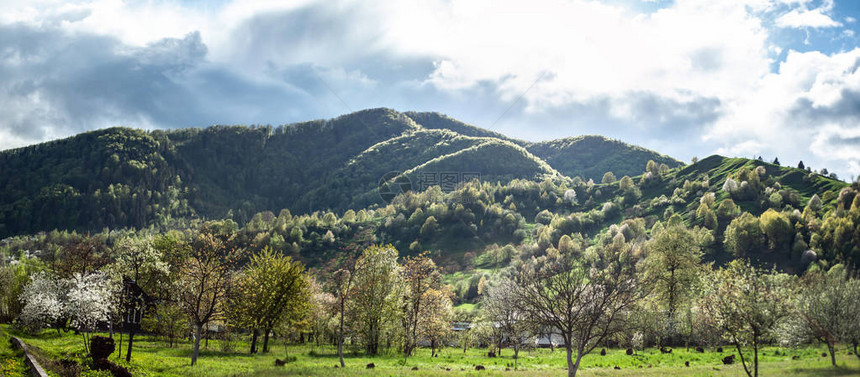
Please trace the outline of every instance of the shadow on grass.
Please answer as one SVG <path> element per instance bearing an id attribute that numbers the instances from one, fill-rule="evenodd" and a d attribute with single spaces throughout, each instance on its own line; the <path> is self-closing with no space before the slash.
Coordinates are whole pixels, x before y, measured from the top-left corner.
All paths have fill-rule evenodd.
<path id="1" fill-rule="evenodd" d="M 842 365 L 843 366 L 838 365 L 838 366 L 825 369 L 821 368 L 803 367 L 794 367 L 790 368 L 791 372 L 801 375 L 816 376 L 830 376 L 834 377 L 847 376 L 860 376 L 860 368 L 849 367 Z"/>

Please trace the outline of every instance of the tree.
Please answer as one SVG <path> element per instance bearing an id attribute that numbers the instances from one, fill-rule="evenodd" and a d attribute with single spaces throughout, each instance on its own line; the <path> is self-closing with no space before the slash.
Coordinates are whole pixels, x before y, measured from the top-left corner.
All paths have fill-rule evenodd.
<path id="1" fill-rule="evenodd" d="M 310 301 L 309 280 L 306 274 L 304 265 L 298 261 L 294 261 L 291 257 L 273 253 L 269 250 L 268 254 L 257 254 L 262 260 L 262 273 L 256 272 L 265 283 L 263 285 L 268 293 L 264 300 L 266 306 L 263 315 L 262 325 L 265 331 L 263 348 L 263 352 L 268 352 L 269 334 L 275 329 L 283 325 L 294 326 L 305 318 L 310 313 Z M 251 266 L 255 267 L 255 263 L 252 258 Z"/>
<path id="2" fill-rule="evenodd" d="M 797 166 L 798 169 L 805 170 L 805 166 L 802 160 L 800 161 L 799 162 Z"/>
<path id="3" fill-rule="evenodd" d="M 434 216 L 429 216 L 422 225 L 420 230 L 420 234 L 424 239 L 428 239 L 432 238 L 436 231 L 438 227 L 438 222 Z"/>
<path id="4" fill-rule="evenodd" d="M 814 339 L 827 345 L 831 358 L 832 365 L 836 367 L 835 352 L 837 342 L 844 341 L 850 342 L 850 330 L 856 323 L 860 314 L 854 311 L 858 299 L 857 282 L 849 279 L 841 265 L 836 265 L 826 273 L 814 272 L 805 275 L 805 285 L 801 288 L 797 303 L 797 316 L 803 326 L 787 328 L 794 332 L 790 337 L 796 341 L 802 341 Z"/>
<path id="5" fill-rule="evenodd" d="M 206 226 L 197 236 L 191 246 L 188 258 L 183 264 L 178 285 L 179 305 L 189 318 L 195 330 L 191 366 L 195 365 L 199 354 L 200 342 L 204 327 L 223 313 L 225 298 L 231 286 L 233 276 L 239 260 L 244 255 L 244 249 L 235 245 L 235 234 L 220 234 Z"/>
<path id="6" fill-rule="evenodd" d="M 644 281 L 653 285 L 657 301 L 665 311 L 670 337 L 676 333 L 676 315 L 678 310 L 687 300 L 699 282 L 700 262 L 703 254 L 694 233 L 682 225 L 675 225 L 665 229 L 646 244 L 648 253 L 644 263 Z"/>
<path id="7" fill-rule="evenodd" d="M 423 293 L 422 301 L 424 302 L 419 313 L 418 332 L 420 338 L 426 339 L 430 342 L 432 356 L 437 355 L 436 351 L 441 345 L 445 344 L 445 340 L 451 332 L 451 321 L 453 317 L 453 312 L 451 298 L 451 293 L 445 286 L 438 289 L 432 288 Z"/>
<path id="8" fill-rule="evenodd" d="M 858 353 L 858 346 L 860 346 L 860 280 L 853 278 L 847 281 L 847 286 L 844 292 L 846 298 L 846 302 L 843 311 L 853 319 L 844 323 L 845 327 L 840 332 L 840 336 L 844 342 L 853 346 L 853 354 L 860 359 L 860 353 Z"/>
<path id="9" fill-rule="evenodd" d="M 806 210 L 807 209 L 808 209 L 814 213 L 818 212 L 823 208 L 823 204 L 821 199 L 820 198 L 817 194 L 814 194 L 810 199 L 807 204 Z"/>
<path id="10" fill-rule="evenodd" d="M 724 246 L 737 257 L 741 257 L 753 252 L 758 251 L 763 245 L 763 236 L 759 219 L 750 213 L 744 212 L 742 215 L 732 220 L 725 232 Z"/>
<path id="11" fill-rule="evenodd" d="M 333 276 L 335 294 L 338 312 L 338 326 L 337 337 L 338 355 L 341 368 L 345 367 L 343 355 L 343 345 L 345 338 L 345 320 L 347 308 L 347 303 L 351 303 L 350 301 L 352 294 L 353 281 L 355 276 L 355 271 L 356 265 L 353 261 L 348 268 L 343 268 L 336 271 Z"/>
<path id="12" fill-rule="evenodd" d="M 289 322 L 296 319 L 309 309 L 308 280 L 304 273 L 304 266 L 290 257 L 273 252 L 270 248 L 265 247 L 259 254 L 253 255 L 236 280 L 230 295 L 230 311 L 233 322 L 248 327 L 253 332 L 250 347 L 250 353 L 256 353 L 259 331 L 262 330 L 264 335 L 263 352 L 268 352 L 268 342 L 270 333 L 283 322 Z"/>
<path id="13" fill-rule="evenodd" d="M 372 246 L 364 250 L 360 258 L 356 261 L 355 274 L 352 283 L 352 288 L 350 304 L 347 308 L 351 322 L 362 341 L 368 354 L 375 355 L 378 351 L 383 327 L 393 321 L 398 308 L 399 290 L 402 286 L 399 268 L 397 262 L 398 252 L 392 245 Z"/>
<path id="14" fill-rule="evenodd" d="M 174 347 L 176 340 L 187 334 L 188 324 L 188 318 L 175 301 L 163 300 L 156 305 L 155 310 L 155 315 L 143 319 L 142 325 L 145 330 L 159 335 L 167 339 L 170 348 Z"/>
<path id="15" fill-rule="evenodd" d="M 68 301 L 66 310 L 71 318 L 71 325 L 80 331 L 84 340 L 85 350 L 89 351 L 89 335 L 99 323 L 106 322 L 109 318 L 113 301 L 112 297 L 117 293 L 117 289 L 113 286 L 108 276 L 100 271 L 84 275 L 77 272 L 68 283 Z"/>
<path id="16" fill-rule="evenodd" d="M 738 210 L 737 206 L 732 199 L 726 199 L 721 201 L 717 208 L 716 213 L 720 218 L 724 219 L 728 219 L 733 218 L 737 214 Z"/>
<path id="17" fill-rule="evenodd" d="M 499 351 L 505 339 L 514 350 L 515 364 L 521 345 L 534 333 L 534 324 L 531 319 L 526 317 L 527 313 L 519 309 L 516 300 L 514 282 L 504 276 L 497 284 L 489 286 L 483 298 L 481 307 L 485 318 L 499 329 L 500 336 L 497 340 Z"/>
<path id="18" fill-rule="evenodd" d="M 646 164 L 646 172 L 650 172 L 651 173 L 655 176 L 659 176 L 660 174 L 660 169 L 656 162 L 652 160 L 648 160 Z"/>
<path id="19" fill-rule="evenodd" d="M 32 331 L 37 331 L 48 325 L 55 324 L 59 319 L 65 317 L 67 301 L 66 295 L 67 290 L 60 280 L 44 272 L 39 272 L 32 277 L 32 281 L 23 288 L 20 298 L 23 304 L 23 308 L 18 320 L 26 328 Z M 58 333 L 61 327 L 57 326 Z"/>
<path id="20" fill-rule="evenodd" d="M 438 290 L 441 286 L 441 277 L 435 264 L 425 253 L 414 257 L 407 257 L 402 265 L 401 272 L 402 279 L 406 287 L 404 294 L 404 328 L 405 332 L 404 353 L 406 357 L 410 356 L 418 341 L 419 319 L 425 311 L 424 307 L 427 303 L 423 302 L 426 293 L 432 289 Z"/>
<path id="21" fill-rule="evenodd" d="M 559 332 L 565 343 L 569 377 L 575 376 L 583 356 L 589 353 L 601 342 L 619 331 L 626 312 L 641 296 L 636 280 L 632 259 L 626 249 L 600 248 L 591 253 L 589 258 L 581 258 L 578 253 L 565 254 L 553 253 L 533 258 L 516 269 L 513 276 L 514 297 L 518 308 L 527 316 L 534 319 L 536 324 Z M 575 350 L 576 360 L 572 359 Z"/>
<path id="22" fill-rule="evenodd" d="M 775 158 L 772 163 L 772 164 L 777 165 L 779 166 L 780 164 L 778 157 L 775 157 Z"/>
<path id="23" fill-rule="evenodd" d="M 133 283 L 138 285 L 145 292 L 155 292 L 161 290 L 161 285 L 165 284 L 169 273 L 168 266 L 162 259 L 162 254 L 153 246 L 152 241 L 149 237 L 127 237 L 120 240 L 114 248 L 115 263 L 111 266 L 119 275 L 131 279 Z M 135 327 L 128 328 L 129 334 L 128 348 L 125 359 L 130 362 L 133 346 Z M 120 310 L 128 310 L 127 305 L 139 302 L 135 299 L 132 299 L 120 306 Z M 120 313 L 121 317 L 126 313 Z M 141 310 L 144 308 L 135 308 Z"/>
<path id="24" fill-rule="evenodd" d="M 337 306 L 337 301 L 334 295 L 323 291 L 323 287 L 312 278 L 309 290 L 311 292 L 310 299 L 311 304 L 310 321 L 310 328 L 313 339 L 316 345 L 320 345 L 322 340 L 327 339 L 333 339 L 332 335 L 336 335 L 331 326 L 334 318 L 338 313 Z"/>
<path id="25" fill-rule="evenodd" d="M 605 184 L 612 184 L 616 182 L 616 178 L 614 174 L 610 171 L 607 171 L 603 176 L 601 182 Z"/>
<path id="26" fill-rule="evenodd" d="M 74 277 L 76 273 L 86 275 L 104 266 L 107 262 L 105 255 L 105 246 L 100 238 L 86 236 L 71 242 L 61 248 L 61 256 L 55 260 L 52 268 L 57 278 L 66 279 Z"/>
<path id="27" fill-rule="evenodd" d="M 758 377 L 758 351 L 763 341 L 775 331 L 778 324 L 789 314 L 790 306 L 788 296 L 789 276 L 753 267 L 747 260 L 736 259 L 722 269 L 715 272 L 704 294 L 702 304 L 703 311 L 720 329 L 737 349 L 745 371 L 749 377 Z M 752 361 L 747 360 L 749 355 L 744 353 L 743 347 L 751 345 L 753 349 Z"/>
<path id="28" fill-rule="evenodd" d="M 787 249 L 794 234 L 794 231 L 787 216 L 772 209 L 769 209 L 760 215 L 760 226 L 763 234 L 767 236 L 768 243 L 771 250 L 782 250 Z"/>
<path id="29" fill-rule="evenodd" d="M 627 192 L 628 191 L 632 191 L 635 186 L 633 181 L 630 177 L 625 175 L 619 182 L 619 188 L 623 191 Z"/>

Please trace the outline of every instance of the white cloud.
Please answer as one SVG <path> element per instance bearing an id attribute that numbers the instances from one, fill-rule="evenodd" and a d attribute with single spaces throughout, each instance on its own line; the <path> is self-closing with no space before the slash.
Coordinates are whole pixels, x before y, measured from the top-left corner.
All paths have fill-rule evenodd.
<path id="1" fill-rule="evenodd" d="M 776 25 L 785 28 L 825 28 L 843 26 L 840 22 L 833 20 L 828 14 L 833 10 L 834 4 L 833 0 L 826 0 L 818 7 L 810 10 L 807 5 L 808 1 L 799 2 L 799 7 L 793 9 L 776 19 Z"/>
<path id="2" fill-rule="evenodd" d="M 801 159 L 810 162 L 805 156 L 811 152 L 816 158 L 814 163 L 825 164 L 831 170 L 846 171 L 851 163 L 860 159 L 860 139 L 857 134 L 860 130 L 856 125 L 860 119 L 857 105 L 860 101 L 860 73 L 857 66 L 860 56 L 860 48 L 850 51 L 828 55 L 816 51 L 808 52 L 789 51 L 786 61 L 780 64 L 778 72 L 767 75 L 761 80 L 756 90 L 740 96 L 730 104 L 726 116 L 717 121 L 706 136 L 709 141 L 725 144 L 721 151 L 731 151 L 736 146 L 755 141 L 760 147 L 759 154 L 778 155 L 784 161 Z"/>
<path id="3" fill-rule="evenodd" d="M 829 125 L 822 128 L 815 137 L 810 146 L 810 151 L 822 158 L 829 159 L 842 159 L 852 161 L 856 164 L 860 159 L 860 127 L 854 126 Z"/>
<path id="4" fill-rule="evenodd" d="M 817 9 L 806 11 L 793 10 L 780 17 L 776 21 L 777 25 L 781 27 L 792 28 L 806 28 L 804 27 L 818 28 L 837 27 L 842 25 L 842 24 L 834 20 L 829 16 L 824 14 Z"/>
<path id="5" fill-rule="evenodd" d="M 453 115 L 490 125 L 509 104 L 524 95 L 504 126 L 507 131 L 555 117 L 550 124 L 567 126 L 542 133 L 521 130 L 521 137 L 560 137 L 586 132 L 616 132 L 615 136 L 633 135 L 629 142 L 657 140 L 690 131 L 695 147 L 673 149 L 682 159 L 712 151 L 736 155 L 779 154 L 780 160 L 800 159 L 820 145 L 837 141 L 833 134 L 852 130 L 853 116 L 845 92 L 860 91 L 854 63 L 860 56 L 857 50 L 836 54 L 790 51 L 777 72 L 771 72 L 772 58 L 790 47 L 776 44 L 768 27 L 819 29 L 855 23 L 851 17 L 838 17 L 830 0 L 815 7 L 811 0 L 749 0 L 727 1 L 676 0 L 647 15 L 592 0 L 447 0 L 361 1 L 356 0 L 234 1 L 215 7 L 156 1 L 135 2 L 116 0 L 75 1 L 35 0 L 17 4 L 0 1 L 0 26 L 18 24 L 72 38 L 93 35 L 116 39 L 112 54 L 131 57 L 139 64 L 162 64 L 152 59 L 190 59 L 200 67 L 189 75 L 165 76 L 172 93 L 192 98 L 188 113 L 174 116 L 159 103 L 137 110 L 132 103 L 104 104 L 104 113 L 80 119 L 52 101 L 50 88 L 40 87 L 23 96 L 0 87 L 0 120 L 0 137 L 7 147 L 55 136 L 58 124 L 75 124 L 59 134 L 64 136 L 91 121 L 159 126 L 198 125 L 203 106 L 217 106 L 224 123 L 249 113 L 246 123 L 291 113 L 306 120 L 323 116 L 313 112 L 329 103 L 301 111 L 288 109 L 266 117 L 262 116 L 273 107 L 258 105 L 273 94 L 313 97 L 312 102 L 335 91 L 353 107 L 388 105 L 370 100 L 374 96 L 425 109 L 449 112 L 448 108 L 431 108 L 440 104 L 462 103 L 480 94 L 483 107 L 461 105 Z M 192 55 L 158 55 L 163 38 L 183 38 L 199 30 Z M 2 52 L 0 68 L 32 65 L 45 56 Z M 816 160 L 847 170 L 856 165 L 853 154 L 818 154 Z M 46 125 L 37 132 L 12 131 L 8 119 L 36 119 Z M 241 85 L 243 96 L 233 96 L 214 82 L 219 77 L 230 77 L 229 90 Z M 345 112 L 338 100 L 330 111 Z M 403 99 L 402 90 L 407 90 L 416 96 Z M 696 138 L 701 129 L 707 129 L 704 138 Z"/>

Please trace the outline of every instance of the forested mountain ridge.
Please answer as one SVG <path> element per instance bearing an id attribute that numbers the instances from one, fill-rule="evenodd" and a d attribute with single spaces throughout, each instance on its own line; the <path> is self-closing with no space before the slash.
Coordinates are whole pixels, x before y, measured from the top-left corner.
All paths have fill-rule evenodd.
<path id="1" fill-rule="evenodd" d="M 0 152 L 0 237 L 53 229 L 95 231 L 107 228 L 165 225 L 182 218 L 233 218 L 243 224 L 256 212 L 289 208 L 298 213 L 329 209 L 339 211 L 382 203 L 377 191 L 381 179 L 388 172 L 406 173 L 416 191 L 430 186 L 427 174 L 458 173 L 457 181 L 475 178 L 488 182 L 569 177 L 589 172 L 564 164 L 558 154 L 577 155 L 571 148 L 550 156 L 549 164 L 534 153 L 550 150 L 469 125 L 437 113 L 401 113 L 388 109 L 370 109 L 327 120 L 319 120 L 277 127 L 218 126 L 151 132 L 125 128 L 111 128 L 79 134 L 69 138 Z M 604 161 L 617 160 L 610 155 L 634 147 L 625 145 L 603 153 L 588 152 L 594 166 L 611 166 L 620 176 L 639 169 L 650 157 L 659 158 L 657 152 L 639 153 L 637 158 L 607 165 Z M 554 164 L 565 168 L 561 174 Z"/>
<path id="2" fill-rule="evenodd" d="M 19 234 L 0 243 L 0 251 L 9 257 L 30 250 L 50 251 L 74 246 L 85 232 L 109 247 L 131 227 L 157 234 L 198 229 L 203 225 L 236 235 L 237 242 L 255 253 L 268 246 L 318 269 L 371 244 L 391 244 L 405 256 L 428 252 L 447 275 L 458 302 L 475 302 L 479 283 L 495 270 L 524 259 L 580 245 L 624 247 L 641 254 L 651 238 L 668 227 L 684 225 L 703 252 L 703 260 L 721 264 L 740 256 L 793 273 L 839 263 L 856 265 L 860 258 L 860 183 L 847 184 L 814 171 L 755 160 L 711 156 L 686 166 L 656 153 L 603 138 L 590 136 L 534 144 L 496 137 L 439 115 L 407 115 L 386 109 L 372 109 L 333 119 L 278 127 L 215 126 L 210 128 L 147 132 L 119 127 L 86 133 L 70 138 L 0 153 L 0 237 Z M 584 158 L 576 150 L 593 159 L 593 165 L 615 167 L 597 179 L 566 175 L 560 171 L 578 171 Z M 452 183 L 445 180 L 442 173 L 455 173 Z M 434 122 L 428 129 L 415 121 Z"/>
<path id="3" fill-rule="evenodd" d="M 532 153 L 544 160 L 563 174 L 570 176 L 580 176 L 586 179 L 600 180 L 604 173 L 612 172 L 619 178 L 625 175 L 635 176 L 641 172 L 641 165 L 630 162 L 645 162 L 652 160 L 659 164 L 666 164 L 669 168 L 680 167 L 683 163 L 671 157 L 640 147 L 596 135 L 586 135 L 555 140 L 525 144 L 525 147 Z"/>

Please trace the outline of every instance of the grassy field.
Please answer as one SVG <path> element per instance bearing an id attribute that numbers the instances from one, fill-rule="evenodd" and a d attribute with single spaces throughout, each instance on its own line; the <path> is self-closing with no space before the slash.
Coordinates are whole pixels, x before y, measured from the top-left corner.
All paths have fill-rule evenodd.
<path id="1" fill-rule="evenodd" d="M 11 344 L 9 335 L 1 331 L 0 332 L 0 376 L 5 377 L 20 377 L 29 376 L 29 369 L 25 364 L 23 351 L 19 349 L 13 349 Z"/>
<path id="2" fill-rule="evenodd" d="M 429 376 L 434 375 L 479 376 L 566 376 L 564 351 L 541 349 L 522 352 L 515 368 L 512 350 L 503 350 L 502 357 L 488 358 L 485 350 L 446 348 L 435 359 L 427 349 L 421 349 L 404 363 L 403 357 L 395 353 L 368 358 L 360 353 L 348 353 L 346 359 L 347 369 L 335 368 L 338 361 L 334 348 L 329 346 L 290 345 L 287 352 L 297 360 L 278 368 L 273 364 L 276 358 L 284 359 L 286 355 L 284 345 L 278 341 L 270 354 L 250 356 L 246 353 L 247 343 L 236 342 L 237 352 L 221 352 L 219 341 L 210 341 L 208 349 L 202 351 L 197 366 L 190 367 L 191 346 L 186 342 L 174 348 L 168 348 L 166 343 L 150 337 L 136 337 L 132 363 L 128 365 L 135 376 L 350 376 Z M 722 365 L 721 358 L 735 352 L 727 347 L 724 353 L 709 351 L 702 353 L 677 349 L 671 354 L 660 354 L 657 350 L 649 349 L 632 356 L 625 355 L 624 350 L 610 349 L 604 357 L 597 352 L 584 358 L 580 376 L 745 376 L 739 363 L 729 366 Z M 840 347 L 837 369 L 829 366 L 829 357 L 821 357 L 824 347 L 810 347 L 798 350 L 766 348 L 762 355 L 761 376 L 860 376 L 860 361 Z M 84 351 L 81 337 L 49 330 L 37 335 L 22 334 L 3 326 L 2 331 L 13 333 L 41 350 L 42 357 L 57 359 L 81 359 Z M 484 365 L 487 370 L 478 372 L 474 370 L 474 365 Z M 366 369 L 367 363 L 375 363 L 376 369 Z M 111 358 L 124 365 L 116 353 Z M 800 356 L 798 360 L 791 360 L 794 355 Z M 690 368 L 683 364 L 690 361 Z"/>

